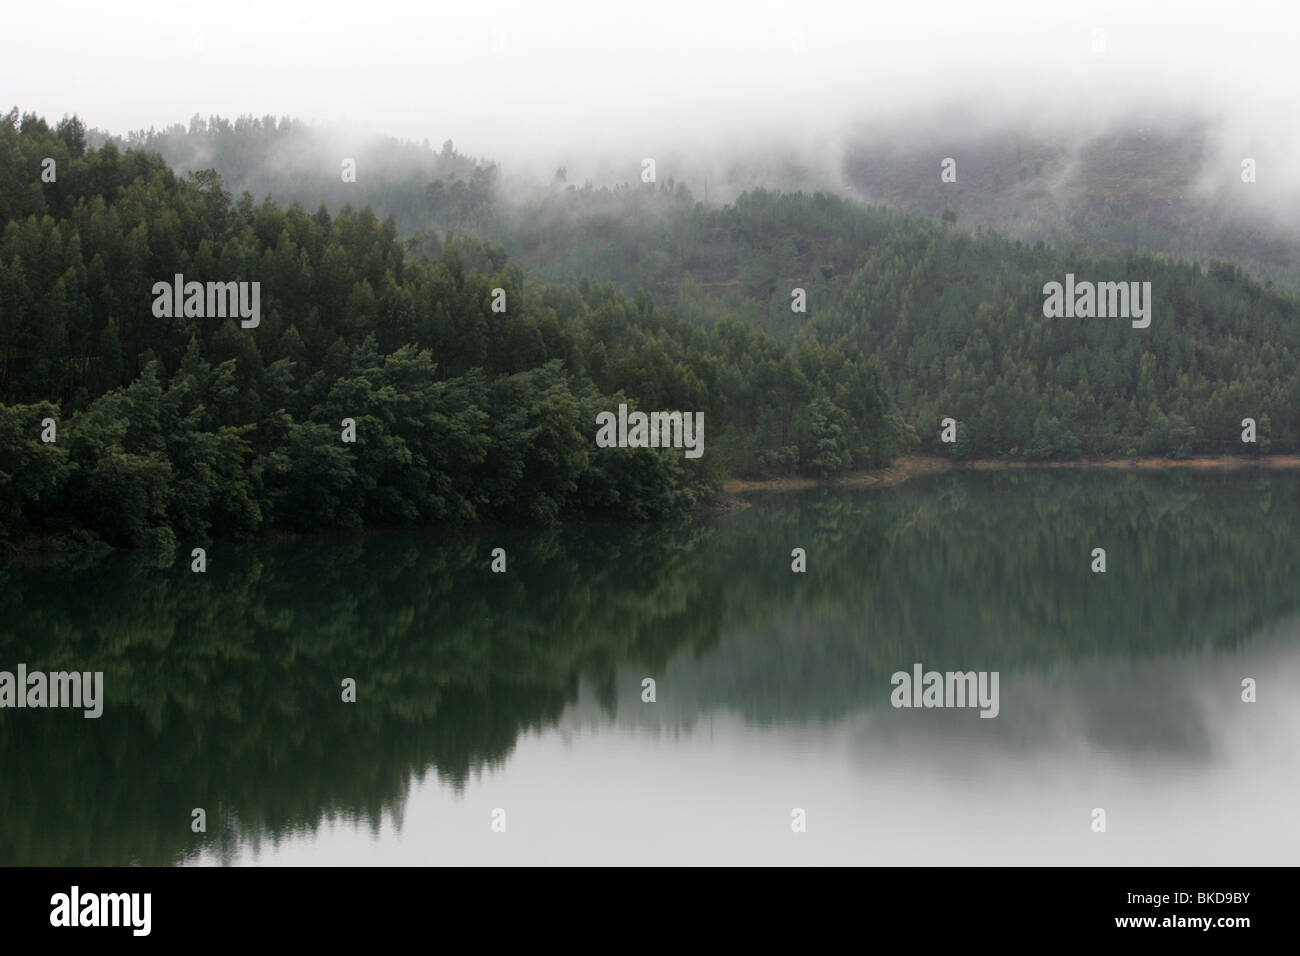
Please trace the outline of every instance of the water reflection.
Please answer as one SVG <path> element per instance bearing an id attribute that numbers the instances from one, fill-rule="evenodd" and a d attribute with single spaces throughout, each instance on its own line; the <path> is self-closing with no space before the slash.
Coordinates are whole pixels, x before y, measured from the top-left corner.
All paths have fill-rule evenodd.
<path id="1" fill-rule="evenodd" d="M 0 667 L 104 670 L 107 704 L 99 721 L 57 711 L 0 711 L 0 863 L 349 862 L 1293 862 L 1300 845 L 1284 809 L 1296 782 L 1300 659 L 1296 477 L 1056 473 L 951 475 L 875 492 L 824 490 L 772 498 L 713 523 L 452 535 L 391 535 L 211 549 L 206 576 L 138 555 L 56 565 L 12 565 L 1 572 Z M 975 710 L 893 710 L 888 676 L 917 662 L 942 670 L 999 670 L 1002 714 L 982 721 Z M 790 808 L 809 809 L 809 833 L 790 834 Z M 1260 680 L 1259 703 L 1240 703 L 1241 678 Z M 507 548 L 509 573 L 488 572 L 491 548 Z M 1108 834 L 1090 834 L 1087 814 L 1107 808 Z M 790 573 L 790 548 L 807 549 L 808 574 Z M 508 834 L 489 833 L 492 808 L 508 810 Z M 1091 548 L 1107 548 L 1107 574 L 1089 572 Z M 190 809 L 208 809 L 208 833 L 190 832 Z M 339 701 L 344 677 L 358 680 L 357 704 Z M 642 677 L 656 678 L 657 702 L 641 703 Z"/>

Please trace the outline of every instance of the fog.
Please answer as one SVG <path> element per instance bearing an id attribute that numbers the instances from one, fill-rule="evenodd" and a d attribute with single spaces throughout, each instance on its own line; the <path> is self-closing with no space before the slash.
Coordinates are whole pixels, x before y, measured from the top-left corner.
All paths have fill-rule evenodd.
<path id="1" fill-rule="evenodd" d="M 640 155 L 675 147 L 724 149 L 774 134 L 801 141 L 865 117 L 904 117 L 933 105 L 973 99 L 992 111 L 1087 125 L 1136 103 L 1202 105 L 1232 115 L 1242 136 L 1254 131 L 1270 138 L 1285 129 L 1300 67 L 1294 55 L 1295 5 L 1273 2 L 1061 4 L 1025 0 L 977 3 L 699 2 L 609 3 L 602 0 L 421 5 L 387 0 L 274 5 L 237 0 L 211 10 L 135 0 L 112 5 L 76 0 L 12 8 L 0 84 L 21 107 L 53 116 L 77 110 L 93 126 L 123 130 L 183 121 L 193 114 L 273 114 L 344 123 L 416 140 L 453 138 L 467 150 L 515 162 L 619 151 Z"/>
<path id="2" fill-rule="evenodd" d="M 1294 99 L 1300 88 L 1300 61 L 1294 55 L 1296 7 L 1282 2 L 1043 3 L 1024 0 L 907 3 L 773 2 L 613 4 L 600 0 L 423 5 L 390 2 L 272 5 L 235 0 L 216 13 L 139 0 L 114 5 L 79 1 L 10 10 L 12 42 L 0 67 L 6 102 L 53 119 L 75 111 L 90 126 L 118 134 L 188 122 L 192 116 L 292 116 L 316 125 L 321 154 L 284 158 L 285 165 L 337 167 L 338 158 L 374 150 L 377 135 L 437 145 L 452 138 L 459 153 L 498 162 L 504 184 L 546 183 L 563 166 L 570 184 L 637 182 L 644 157 L 656 159 L 658 179 L 685 182 L 695 197 L 726 201 L 748 187 L 815 188 L 882 201 L 862 171 L 891 157 L 937 180 L 939 160 L 977 144 L 1034 142 L 1057 159 L 1036 186 L 1056 205 L 1072 200 L 1081 149 L 1116 129 L 1153 131 L 1170 155 L 1178 185 L 1227 216 L 1244 214 L 1292 234 L 1300 203 Z M 1236 189 L 1245 156 L 1258 162 L 1257 189 Z"/>

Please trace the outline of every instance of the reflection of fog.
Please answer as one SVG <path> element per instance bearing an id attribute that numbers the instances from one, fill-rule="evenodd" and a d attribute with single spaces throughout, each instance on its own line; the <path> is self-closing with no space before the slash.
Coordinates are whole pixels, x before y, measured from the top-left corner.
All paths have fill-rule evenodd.
<path id="1" fill-rule="evenodd" d="M 1164 658 L 1147 662 L 1093 663 L 1056 668 L 1051 673 L 1002 675 L 1001 714 L 996 720 L 978 720 L 971 711 L 873 709 L 865 716 L 860 738 L 865 749 L 876 746 L 915 748 L 936 754 L 937 762 L 948 762 L 963 753 L 977 761 L 992 752 L 1066 753 L 1082 750 L 1104 754 L 1112 760 L 1151 770 L 1216 763 L 1248 744 L 1260 726 L 1287 727 L 1300 736 L 1300 700 L 1287 690 L 1300 676 L 1300 623 L 1298 619 L 1237 653 Z M 1241 678 L 1254 677 L 1269 690 L 1254 704 L 1241 700 Z"/>
<path id="2" fill-rule="evenodd" d="M 1267 637 L 1237 653 L 1121 666 L 1086 664 L 1017 680 L 1003 695 L 1004 715 L 992 721 L 950 712 L 869 707 L 834 722 L 757 725 L 724 708 L 682 724 L 599 719 L 599 709 L 579 702 L 555 728 L 521 737 L 507 771 L 478 777 L 459 795 L 438 786 L 416 787 L 401 831 L 336 830 L 260 849 L 241 847 L 238 862 L 301 864 L 324 856 L 357 864 L 582 864 L 1187 865 L 1293 865 L 1300 852 L 1292 795 L 1300 784 L 1300 701 L 1286 690 L 1300 677 L 1300 648 Z M 493 807 L 508 808 L 512 829 L 505 836 L 488 833 L 487 816 Z M 1262 674 L 1258 704 L 1240 702 L 1240 676 Z M 808 833 L 792 835 L 788 821 L 795 806 L 807 811 Z M 1106 811 L 1106 833 L 1090 830 L 1096 807 Z M 1185 719 L 1195 730 L 1165 734 L 1165 728 Z M 653 715 L 654 705 L 636 703 L 634 714 Z M 1276 637 L 1294 640 L 1294 624 Z"/>
<path id="3" fill-rule="evenodd" d="M 848 733 L 863 751 L 891 750 L 933 755 L 936 766 L 977 766 L 994 754 L 1029 754 L 1084 749 L 1107 754 L 1112 759 L 1150 768 L 1213 763 L 1263 726 L 1288 728 L 1300 738 L 1300 697 L 1288 689 L 1300 684 L 1300 618 L 1269 630 L 1238 651 L 1193 653 L 1142 661 L 1094 661 L 1057 665 L 1045 672 L 1000 672 L 1000 715 L 994 719 L 980 718 L 978 709 L 892 708 L 888 703 L 889 684 L 863 689 L 858 706 L 840 717 L 810 719 L 801 709 L 785 720 L 739 716 L 751 725 L 802 728 Z M 727 701 L 711 707 L 705 699 L 674 699 L 671 678 L 663 681 L 656 706 L 643 705 L 631 691 L 619 703 L 615 724 L 680 734 L 697 732 L 716 717 L 738 713 Z M 570 708 L 560 726 L 563 732 L 609 723 L 609 714 L 587 697 Z M 1241 701 L 1241 682 L 1246 676 L 1256 678 L 1259 698 L 1254 704 Z M 632 689 L 631 674 L 623 685 Z"/>

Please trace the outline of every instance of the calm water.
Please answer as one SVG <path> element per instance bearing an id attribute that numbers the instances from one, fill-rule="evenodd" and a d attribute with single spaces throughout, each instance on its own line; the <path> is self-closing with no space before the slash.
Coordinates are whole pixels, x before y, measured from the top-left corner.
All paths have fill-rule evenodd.
<path id="1" fill-rule="evenodd" d="M 1300 858 L 1300 586 L 1300 475 L 949 474 L 876 491 L 826 490 L 754 497 L 754 508 L 714 520 L 665 526 L 447 535 L 409 534 L 210 549 L 207 574 L 191 574 L 186 556 L 121 555 L 95 561 L 12 565 L 0 571 L 0 670 L 104 670 L 106 705 L 100 720 L 58 710 L 0 710 L 0 864 L 830 863 L 1296 863 Z M 927 669 L 999 671 L 1000 716 L 981 720 L 976 709 L 893 709 L 890 676 L 919 662 Z M 507 574 L 488 572 L 492 548 L 508 550 Z M 791 574 L 791 548 L 807 549 L 808 573 Z M 1090 572 L 1092 548 L 1107 549 L 1107 574 Z M 207 834 L 191 832 L 192 808 L 207 809 Z M 1258 702 L 1241 702 L 1244 677 L 1258 679 Z M 342 703 L 340 683 L 357 680 L 357 703 Z M 806 811 L 807 833 L 791 832 L 792 808 Z M 1106 810 L 1106 833 L 1092 833 L 1093 808 Z M 656 680 L 656 702 L 642 702 L 642 678 Z M 505 833 L 490 829 L 496 808 L 505 811 Z"/>

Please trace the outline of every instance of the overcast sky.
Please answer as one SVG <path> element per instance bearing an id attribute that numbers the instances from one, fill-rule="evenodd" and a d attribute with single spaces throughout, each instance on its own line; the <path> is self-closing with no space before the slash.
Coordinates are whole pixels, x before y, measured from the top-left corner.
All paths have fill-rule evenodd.
<path id="1" fill-rule="evenodd" d="M 1293 134 L 1300 83 L 1299 3 L 1285 2 L 1052 3 L 1035 0 L 720 2 L 704 0 L 486 0 L 454 5 L 417 0 L 295 3 L 241 0 L 213 6 L 132 0 L 7 4 L 0 86 L 6 103 L 50 118 L 77 111 L 89 125 L 115 132 L 188 121 L 191 115 L 290 115 L 438 143 L 451 137 L 461 150 L 510 162 L 548 159 L 577 149 L 647 155 L 688 147 L 742 146 L 772 135 L 812 142 L 862 117 L 900 115 L 965 101 L 994 113 L 1085 123 L 1118 108 L 1144 104 L 1197 106 L 1227 115 L 1248 135 Z M 1098 29 L 1104 33 L 1104 50 L 1094 50 Z"/>

